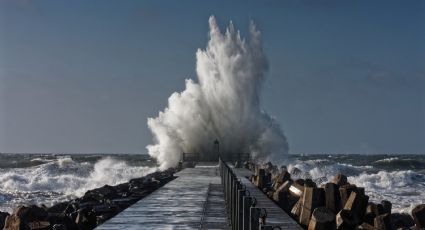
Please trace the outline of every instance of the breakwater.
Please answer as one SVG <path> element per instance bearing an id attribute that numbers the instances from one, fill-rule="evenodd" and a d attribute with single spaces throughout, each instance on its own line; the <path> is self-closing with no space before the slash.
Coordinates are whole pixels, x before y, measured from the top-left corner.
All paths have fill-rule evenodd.
<path id="1" fill-rule="evenodd" d="M 155 172 L 139 178 L 132 179 L 128 182 L 112 186 L 106 185 L 102 187 L 87 191 L 83 196 L 72 200 L 56 204 L 50 207 L 33 205 L 22 205 L 15 208 L 11 214 L 4 212 L 0 212 L 0 229 L 8 230 L 27 229 L 58 230 L 70 230 L 74 229 L 83 230 L 89 230 L 104 222 L 151 193 L 162 186 L 175 178 L 173 174 L 175 171 L 173 168 L 160 172 Z"/>
<path id="2" fill-rule="evenodd" d="M 222 186 L 216 162 L 204 163 L 198 163 L 191 168 L 186 168 L 175 174 L 177 178 L 154 192 L 144 199 L 141 200 L 101 225 L 95 229 L 102 230 L 156 229 L 216 229 L 229 230 L 228 217 L 225 206 Z"/>
<path id="3" fill-rule="evenodd" d="M 285 167 L 279 168 L 271 163 L 262 165 L 246 162 L 243 166 L 251 170 L 253 173 L 250 177 L 251 182 L 260 189 L 272 200 L 288 213 L 305 228 L 310 230 L 321 229 L 360 229 L 381 230 L 404 229 L 421 229 L 425 228 L 425 204 L 419 204 L 412 210 L 411 215 L 404 213 L 393 213 L 391 209 L 392 205 L 390 201 L 384 200 L 378 203 L 376 202 L 369 202 L 369 197 L 364 187 L 359 187 L 354 184 L 350 184 L 346 176 L 342 174 L 338 174 L 330 181 L 314 180 L 307 178 L 292 179 L 292 175 L 297 175 L 302 174 L 301 170 L 294 168 L 290 171 Z"/>

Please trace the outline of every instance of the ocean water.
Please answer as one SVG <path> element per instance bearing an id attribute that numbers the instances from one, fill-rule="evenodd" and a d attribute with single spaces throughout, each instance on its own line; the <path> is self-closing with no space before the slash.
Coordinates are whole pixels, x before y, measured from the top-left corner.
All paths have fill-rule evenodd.
<path id="1" fill-rule="evenodd" d="M 58 202 L 71 199 L 84 194 L 87 190 L 103 186 L 105 184 L 114 185 L 125 182 L 132 178 L 139 177 L 158 170 L 156 161 L 147 155 L 109 154 L 72 154 L 67 155 L 61 154 L 0 154 L 0 210 L 9 212 L 19 204 L 44 204 L 48 206 Z M 425 157 L 418 155 L 303 155 L 291 154 L 288 158 L 286 165 L 290 171 L 296 167 L 303 172 L 292 176 L 303 178 L 311 178 L 320 183 L 331 179 L 338 173 L 342 173 L 348 176 L 349 182 L 364 187 L 371 201 L 390 200 L 393 204 L 393 211 L 410 213 L 415 204 L 425 203 Z"/>
<path id="2" fill-rule="evenodd" d="M 9 212 L 19 204 L 44 204 L 48 206 L 83 195 L 87 190 L 100 187 L 106 184 L 113 185 L 126 182 L 132 178 L 140 177 L 157 170 L 156 166 L 156 162 L 147 155 L 111 154 L 74 154 L 70 155 L 58 154 L 0 154 L 0 211 L 5 211 Z"/>
<path id="3" fill-rule="evenodd" d="M 289 172 L 295 167 L 303 171 L 298 177 L 309 177 L 319 182 L 325 182 L 331 180 L 338 172 L 347 175 L 349 183 L 355 184 L 360 187 L 365 187 L 365 191 L 368 196 L 370 201 L 379 202 L 382 200 L 389 200 L 393 204 L 392 208 L 394 212 L 404 212 L 410 214 L 412 209 L 417 205 L 425 202 L 425 157 L 422 155 L 388 155 L 384 154 L 380 155 L 343 154 L 339 155 L 291 155 L 287 165 Z"/>

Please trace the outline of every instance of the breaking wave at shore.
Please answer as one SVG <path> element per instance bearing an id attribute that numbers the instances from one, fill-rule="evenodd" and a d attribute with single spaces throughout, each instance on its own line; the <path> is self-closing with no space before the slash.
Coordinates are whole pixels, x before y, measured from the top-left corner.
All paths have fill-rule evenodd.
<path id="1" fill-rule="evenodd" d="M 196 53 L 197 64 L 196 62 L 197 82 L 191 79 L 186 81 L 186 88 L 182 93 L 175 92 L 169 97 L 167 107 L 159 113 L 157 117 L 148 119 L 148 126 L 154 137 L 153 144 L 147 146 L 149 154 L 157 159 L 163 169 L 176 166 L 181 159 L 183 152 L 205 154 L 204 159 L 214 154 L 212 146 L 215 139 L 220 140 L 220 154 L 226 158 L 230 158 L 234 155 L 242 153 L 251 153 L 254 158 L 260 160 L 282 160 L 288 152 L 289 147 L 285 136 L 278 122 L 261 108 L 260 100 L 262 85 L 265 79 L 268 68 L 268 63 L 262 48 L 261 35 L 253 23 L 250 24 L 248 38 L 244 39 L 231 22 L 224 32 L 221 31 L 213 15 L 209 19 L 209 40 L 205 50 L 199 49 Z"/>
<path id="2" fill-rule="evenodd" d="M 371 201 L 389 200 L 393 205 L 394 212 L 403 212 L 410 213 L 414 206 L 421 203 L 425 203 L 425 162 L 420 155 L 403 155 L 396 157 L 389 157 L 386 155 L 331 155 L 327 156 L 319 155 L 311 155 L 309 156 L 297 156 L 289 160 L 288 166 L 288 170 L 294 172 L 295 168 L 299 169 L 298 177 L 310 178 L 319 183 L 324 183 L 332 179 L 338 172 L 347 175 L 349 182 L 365 188 L 366 194 L 370 196 Z M 403 164 L 393 163 L 395 162 L 410 162 Z"/>
<path id="3" fill-rule="evenodd" d="M 55 159 L 44 158 L 42 157 L 30 158 L 23 163 L 23 167 L 17 168 L 0 168 L 0 210 L 10 211 L 16 205 L 22 203 L 26 204 L 30 203 L 51 205 L 52 204 L 82 195 L 88 190 L 103 186 L 104 184 L 114 185 L 126 182 L 135 177 L 140 177 L 157 170 L 154 164 L 136 165 L 131 165 L 127 159 L 117 159 L 112 156 L 106 157 L 89 158 L 89 160 L 75 160 L 70 156 L 59 156 Z M 36 161 L 39 162 L 35 165 L 30 165 Z"/>
<path id="4" fill-rule="evenodd" d="M 105 184 L 113 185 L 126 182 L 132 178 L 139 177 L 157 170 L 157 162 L 146 155 L 128 155 L 124 154 L 106 155 L 102 154 L 58 155 L 46 154 L 42 155 L 26 154 L 0 154 L 0 211 L 10 211 L 19 204 L 30 203 L 51 205 L 58 202 L 68 200 L 84 194 L 87 190 L 103 186 Z M 292 174 L 293 178 L 311 178 L 320 184 L 332 179 L 337 173 L 342 173 L 348 176 L 348 182 L 364 187 L 366 194 L 370 196 L 371 201 L 379 201 L 385 199 L 391 201 L 395 212 L 410 212 L 414 204 L 425 203 L 425 159 L 419 155 L 399 155 L 395 156 L 379 155 L 302 155 L 290 154 L 287 164 L 288 169 L 291 173 L 297 168 L 300 172 Z M 411 163 L 396 166 L 392 165 L 393 160 L 388 162 L 383 159 L 396 158 L 402 161 L 406 161 Z"/>

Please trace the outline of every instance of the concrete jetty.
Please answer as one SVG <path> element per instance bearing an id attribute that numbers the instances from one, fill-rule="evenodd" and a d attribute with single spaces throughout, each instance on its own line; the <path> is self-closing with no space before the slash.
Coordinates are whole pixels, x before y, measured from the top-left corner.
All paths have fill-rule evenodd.
<path id="1" fill-rule="evenodd" d="M 187 168 L 176 174 L 177 178 L 154 192 L 96 228 L 100 230 L 107 230 L 124 229 L 129 230 L 136 229 L 250 229 L 244 228 L 240 225 L 236 228 L 236 224 L 229 214 L 230 203 L 226 202 L 224 193 L 226 184 L 224 184 L 220 175 L 221 168 L 215 163 L 199 163 L 193 168 Z M 272 225 L 281 229 L 301 229 L 297 223 L 293 220 L 281 209 L 270 200 L 257 188 L 250 183 L 245 177 L 249 172 L 248 170 L 234 169 L 240 181 L 244 183 L 251 196 L 255 196 L 257 200 L 257 207 L 266 208 L 268 213 L 267 223 Z M 232 219 L 234 223 L 232 227 Z"/>
<path id="2" fill-rule="evenodd" d="M 269 198 L 261 191 L 246 178 L 251 176 L 252 172 L 246 169 L 242 168 L 235 168 L 234 171 L 236 175 L 240 180 L 241 183 L 245 186 L 246 190 L 248 190 L 250 195 L 256 199 L 256 208 L 262 208 L 266 209 L 267 214 L 266 225 L 277 226 L 281 229 L 294 230 L 299 230 L 303 229 L 296 222 L 296 221 L 289 217 L 290 216 L 279 207 Z"/>

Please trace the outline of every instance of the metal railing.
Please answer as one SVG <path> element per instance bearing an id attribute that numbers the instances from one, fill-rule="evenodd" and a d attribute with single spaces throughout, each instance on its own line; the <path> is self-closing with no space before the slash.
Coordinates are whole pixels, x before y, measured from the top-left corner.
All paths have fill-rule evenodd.
<path id="1" fill-rule="evenodd" d="M 232 230 L 256 230 L 263 229 L 261 230 L 281 229 L 277 226 L 266 225 L 267 212 L 266 209 L 256 207 L 257 202 L 255 197 L 251 196 L 250 192 L 246 188 L 246 187 L 238 178 L 231 167 L 229 167 L 220 157 L 219 162 L 219 168 L 224 190 L 224 195 L 226 203 L 226 208 L 229 216 L 229 220 Z"/>

